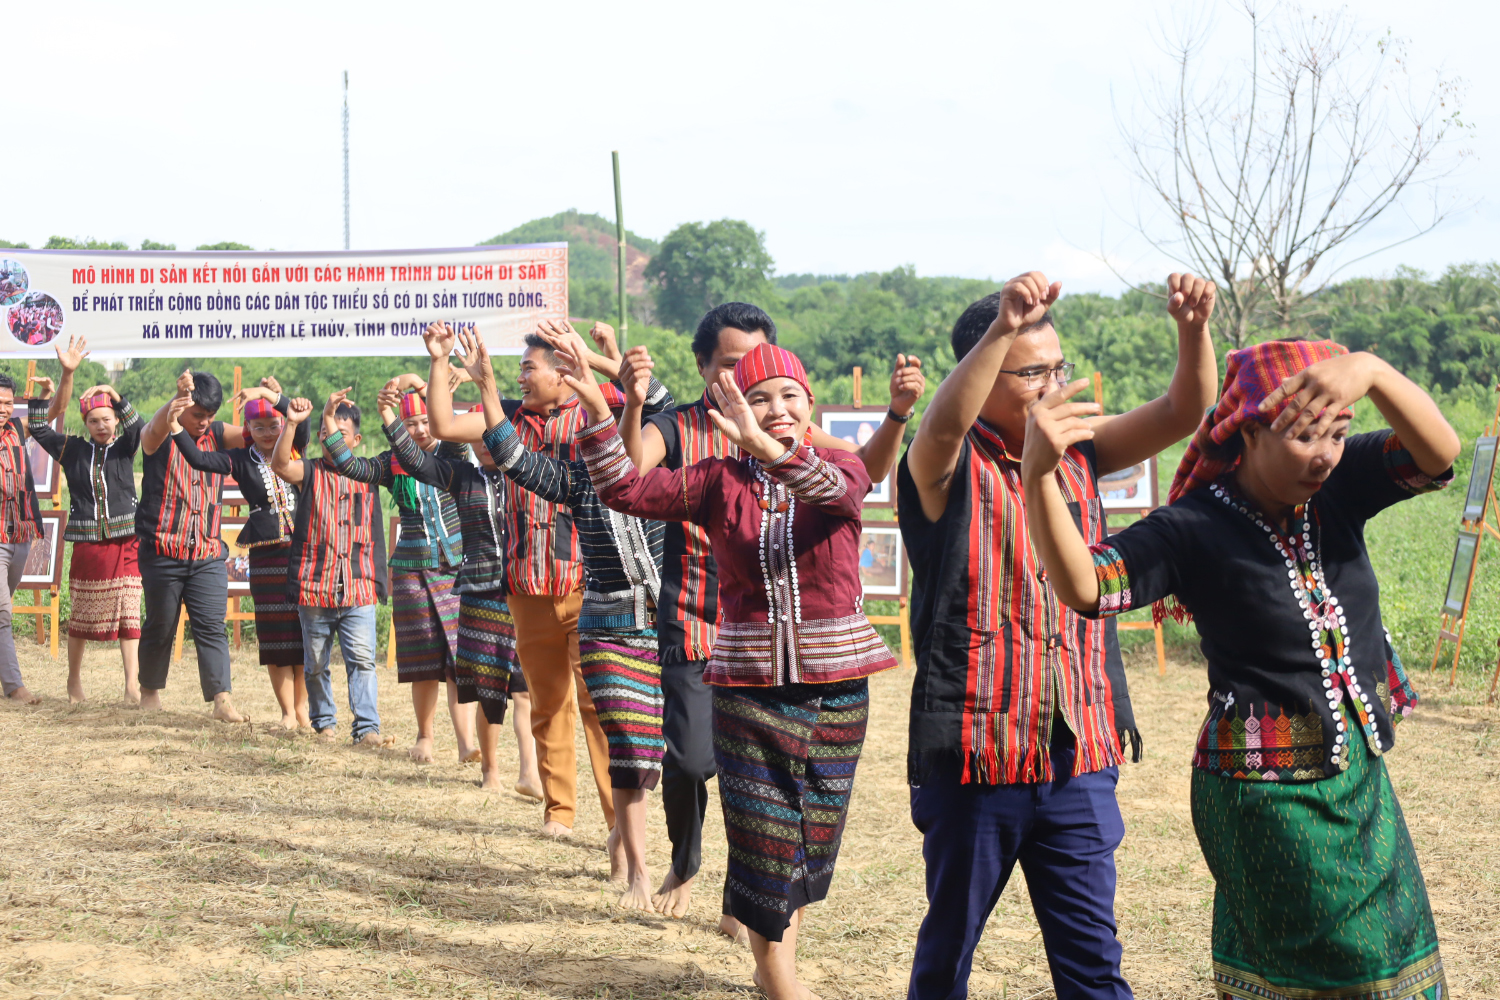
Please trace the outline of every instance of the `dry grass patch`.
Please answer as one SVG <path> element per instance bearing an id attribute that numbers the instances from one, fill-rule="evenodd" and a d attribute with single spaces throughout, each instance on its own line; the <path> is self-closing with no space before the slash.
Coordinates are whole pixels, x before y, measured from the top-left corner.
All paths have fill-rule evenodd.
<path id="1" fill-rule="evenodd" d="M 191 664 L 174 669 L 165 712 L 152 716 L 117 705 L 118 655 L 103 645 L 90 650 L 84 678 L 93 702 L 67 707 L 63 668 L 22 642 L 23 670 L 46 702 L 33 710 L 0 705 L 0 738 L 7 749 L 9 780 L 0 792 L 1 875 L 0 997 L 461 997 L 552 998 L 752 995 L 749 954 L 714 933 L 723 867 L 722 827 L 713 805 L 695 913 L 681 922 L 614 909 L 598 803 L 586 798 L 573 840 L 538 837 L 541 808 L 516 796 L 480 793 L 477 766 L 458 764 L 440 718 L 438 764 L 418 767 L 404 755 L 414 733 L 407 692 L 381 669 L 383 728 L 399 737 L 394 751 L 354 750 L 260 724 L 226 726 L 208 720 Z M 1188 754 L 1204 708 L 1202 668 L 1186 655 L 1160 679 L 1149 661 L 1133 662 L 1130 677 L 1148 750 L 1145 762 L 1124 769 L 1119 790 L 1128 833 L 1120 854 L 1119 915 L 1128 976 L 1140 998 L 1205 998 L 1212 883 L 1196 846 L 1188 808 Z M 1424 705 L 1402 729 L 1390 766 L 1422 859 L 1456 998 L 1500 997 L 1494 932 L 1500 912 L 1500 713 L 1482 706 L 1477 680 L 1453 693 L 1419 676 Z M 802 946 L 806 976 L 829 999 L 903 996 L 916 929 L 925 909 L 920 841 L 908 818 L 904 766 L 909 671 L 894 671 L 875 679 L 871 727 L 832 898 L 811 911 Z M 973 994 L 1010 1000 L 1052 996 L 1040 940 L 1019 871 L 998 906 L 976 955 Z M 278 718 L 263 671 L 243 656 L 236 661 L 236 700 L 258 720 Z M 652 797 L 651 860 L 658 878 L 669 862 L 659 805 Z"/>

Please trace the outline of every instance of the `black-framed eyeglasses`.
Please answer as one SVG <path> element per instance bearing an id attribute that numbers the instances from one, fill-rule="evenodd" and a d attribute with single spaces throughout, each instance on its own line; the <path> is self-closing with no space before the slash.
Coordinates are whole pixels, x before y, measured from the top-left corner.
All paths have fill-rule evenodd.
<path id="1" fill-rule="evenodd" d="M 1071 379 L 1076 367 L 1075 363 L 1065 362 L 1053 368 L 1031 368 L 1020 370 L 999 370 L 1005 374 L 1009 374 L 1022 379 L 1027 389 L 1034 389 L 1042 386 L 1051 380 L 1059 384 L 1065 384 Z"/>

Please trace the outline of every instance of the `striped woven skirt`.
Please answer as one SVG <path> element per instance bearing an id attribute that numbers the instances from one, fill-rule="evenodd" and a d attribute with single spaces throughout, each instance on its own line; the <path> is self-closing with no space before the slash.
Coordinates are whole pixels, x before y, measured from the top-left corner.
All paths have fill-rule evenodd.
<path id="1" fill-rule="evenodd" d="M 250 550 L 249 582 L 254 605 L 255 624 L 261 665 L 269 666 L 298 666 L 304 663 L 302 631 L 297 606 L 289 600 L 288 585 L 290 542 L 277 545 L 257 546 Z"/>
<path id="2" fill-rule="evenodd" d="M 831 883 L 869 713 L 868 681 L 861 678 L 824 684 L 793 684 L 770 687 L 715 687 L 713 707 L 714 747 L 728 846 L 727 902 L 729 913 L 767 940 L 780 941 L 794 911 L 825 898 Z"/>
<path id="3" fill-rule="evenodd" d="M 457 574 L 456 570 L 417 570 L 393 569 L 391 573 L 392 610 L 396 641 L 397 678 L 399 683 L 453 680 L 460 599 L 453 589 Z"/>
<path id="4" fill-rule="evenodd" d="M 71 611 L 68 626 L 68 636 L 101 641 L 139 638 L 141 634 L 141 601 L 143 590 L 138 564 L 137 538 L 133 535 L 124 539 L 94 542 L 74 542 L 69 573 Z"/>
<path id="5" fill-rule="evenodd" d="M 654 789 L 659 781 L 665 748 L 662 727 L 663 698 L 655 628 L 626 632 L 592 631 L 580 633 L 579 646 L 582 675 L 608 743 L 610 786 L 622 789 Z"/>
<path id="6" fill-rule="evenodd" d="M 514 622 L 504 598 L 495 593 L 464 593 L 460 597 L 455 663 L 455 678 L 460 703 L 479 702 L 490 724 L 503 723 L 507 699 L 510 695 L 527 691 L 516 653 L 516 640 Z"/>

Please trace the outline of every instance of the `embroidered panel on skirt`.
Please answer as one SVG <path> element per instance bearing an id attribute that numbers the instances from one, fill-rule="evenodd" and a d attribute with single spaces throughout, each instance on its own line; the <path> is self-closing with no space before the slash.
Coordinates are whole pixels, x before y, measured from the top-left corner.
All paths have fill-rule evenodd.
<path id="1" fill-rule="evenodd" d="M 254 605 L 255 623 L 261 664 L 268 666 L 296 666 L 304 663 L 303 638 L 297 607 L 289 598 L 289 581 L 290 541 L 254 546 L 250 551 L 249 582 Z"/>
<path id="2" fill-rule="evenodd" d="M 1432 913 L 1419 864 L 1384 763 L 1356 738 L 1348 768 L 1323 781 L 1294 783 L 1238 781 L 1195 769 L 1192 774 L 1192 815 L 1203 854 L 1216 883 L 1212 929 L 1213 974 L 1216 1000 L 1417 1000 L 1446 1000 L 1448 994 Z M 1348 729 L 1358 732 L 1347 704 L 1340 711 Z"/>
<path id="3" fill-rule="evenodd" d="M 461 598 L 453 591 L 458 572 L 453 569 L 432 570 L 428 569 L 408 570 L 394 569 L 391 574 L 393 623 L 395 628 L 397 675 L 398 683 L 453 679 Z"/>
<path id="4" fill-rule="evenodd" d="M 526 690 L 516 651 L 515 625 L 504 598 L 501 594 L 466 593 L 461 595 L 455 655 L 455 679 L 460 703 L 478 702 L 491 725 L 503 723 L 508 694 Z"/>
<path id="5" fill-rule="evenodd" d="M 772 687 L 719 687 L 714 689 L 713 727 L 720 796 L 729 848 L 726 888 L 731 915 L 768 940 L 780 941 L 795 909 L 826 898 L 834 871 L 857 765 L 866 732 L 869 707 L 868 680 L 862 678 L 826 684 L 801 684 Z"/>
<path id="6" fill-rule="evenodd" d="M 624 789 L 655 789 L 660 776 L 665 747 L 662 731 L 663 699 L 656 630 L 649 628 L 626 632 L 580 631 L 579 648 L 582 673 L 608 744 L 611 786 Z"/>
<path id="7" fill-rule="evenodd" d="M 135 535 L 110 541 L 74 542 L 69 578 L 72 599 L 67 635 L 100 641 L 140 638 L 141 632 L 141 603 L 143 588 L 138 566 L 138 545 Z"/>
<path id="8" fill-rule="evenodd" d="M 836 619 L 809 619 L 800 624 L 763 622 L 721 623 L 705 673 L 705 683 L 720 685 L 761 685 L 804 681 L 821 683 L 865 676 L 877 669 L 895 664 L 891 652 L 862 613 Z M 791 661 L 784 672 L 773 678 L 766 666 L 777 662 L 777 649 Z"/>

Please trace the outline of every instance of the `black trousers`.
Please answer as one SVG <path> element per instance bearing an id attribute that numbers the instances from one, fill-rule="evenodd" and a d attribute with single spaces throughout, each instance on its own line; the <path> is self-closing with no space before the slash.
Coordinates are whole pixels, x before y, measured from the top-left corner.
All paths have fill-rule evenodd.
<path id="1" fill-rule="evenodd" d="M 227 590 L 227 567 L 223 559 L 177 560 L 158 554 L 152 541 L 140 540 L 139 564 L 145 596 L 145 613 L 139 648 L 139 678 L 142 688 L 161 690 L 166 684 L 177 626 L 183 604 L 188 610 L 197 657 L 199 677 L 204 701 L 211 702 L 218 693 L 231 691 L 230 655 L 225 629 Z"/>
<path id="2" fill-rule="evenodd" d="M 704 660 L 687 660 L 680 646 L 675 645 L 660 650 L 661 681 L 664 701 L 662 722 L 665 750 L 660 788 L 668 835 L 672 846 L 672 870 L 681 881 L 695 876 L 701 865 L 703 825 L 708 803 L 708 780 L 716 775 L 712 728 L 713 698 L 711 689 L 703 682 Z"/>

